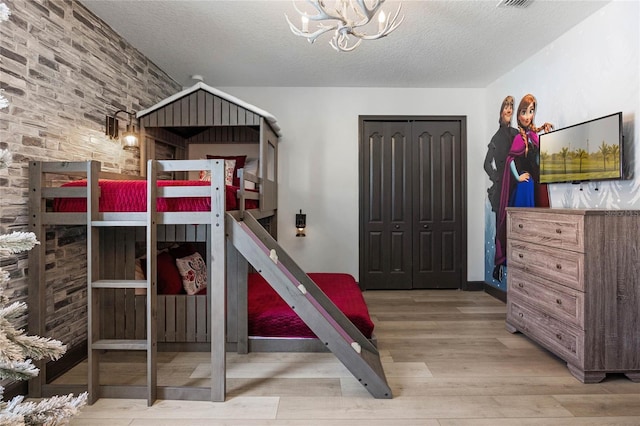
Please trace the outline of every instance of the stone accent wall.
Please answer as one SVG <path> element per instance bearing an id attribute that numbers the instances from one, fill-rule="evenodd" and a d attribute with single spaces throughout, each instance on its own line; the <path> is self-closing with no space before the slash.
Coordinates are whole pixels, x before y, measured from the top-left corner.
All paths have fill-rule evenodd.
<path id="1" fill-rule="evenodd" d="M 139 174 L 139 154 L 123 150 L 120 141 L 109 139 L 105 134 L 105 117 L 121 109 L 135 112 L 147 108 L 180 90 L 180 86 L 154 64 L 76 0 L 3 0 L 12 12 L 10 20 L 0 25 L 0 86 L 10 103 L 10 107 L 0 111 L 0 148 L 9 148 L 15 160 L 8 170 L 0 171 L 0 233 L 27 230 L 28 160 L 100 160 L 105 171 Z M 72 346 L 86 339 L 86 233 L 82 227 L 58 227 L 47 231 L 47 246 L 47 326 L 49 335 Z M 27 254 L 0 259 L 12 276 L 6 294 L 14 300 L 27 300 Z M 126 115 L 119 114 L 122 132 Z"/>

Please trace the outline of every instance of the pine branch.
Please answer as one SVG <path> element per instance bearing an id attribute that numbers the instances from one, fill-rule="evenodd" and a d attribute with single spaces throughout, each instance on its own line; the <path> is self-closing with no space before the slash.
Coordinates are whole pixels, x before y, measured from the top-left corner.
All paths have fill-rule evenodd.
<path id="1" fill-rule="evenodd" d="M 0 309 L 0 360 L 11 360 L 15 361 L 30 358 L 37 360 L 44 358 L 49 358 L 53 360 L 59 359 L 66 351 L 66 346 L 59 341 L 54 339 L 37 336 L 29 336 L 24 334 L 24 330 L 16 330 L 10 321 L 19 318 L 26 312 L 27 306 L 24 302 L 15 302 L 10 305 Z M 16 349 L 21 351 L 16 356 Z"/>
<path id="2" fill-rule="evenodd" d="M 87 393 L 85 392 L 76 397 L 72 394 L 61 396 L 55 396 L 41 400 L 38 402 L 23 402 L 24 396 L 18 396 L 7 403 L 6 412 L 23 417 L 25 425 L 40 425 L 55 426 L 67 424 L 67 420 L 77 414 L 79 409 L 87 403 Z"/>
<path id="3" fill-rule="evenodd" d="M 38 376 L 39 370 L 32 363 L 31 358 L 23 361 L 18 361 L 0 362 L 0 379 L 21 380 L 28 380 Z"/>
<path id="4" fill-rule="evenodd" d="M 25 232 L 15 231 L 10 234 L 0 235 L 0 252 L 7 252 L 11 254 L 19 253 L 25 251 L 31 250 L 39 242 L 33 232 Z M 4 161 L 1 158 L 0 161 Z"/>

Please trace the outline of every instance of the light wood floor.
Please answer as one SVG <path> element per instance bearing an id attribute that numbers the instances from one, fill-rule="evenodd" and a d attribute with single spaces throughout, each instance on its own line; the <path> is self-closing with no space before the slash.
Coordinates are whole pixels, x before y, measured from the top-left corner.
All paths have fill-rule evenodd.
<path id="1" fill-rule="evenodd" d="M 504 328 L 505 304 L 484 293 L 444 290 L 428 291 L 388 291 L 366 292 L 365 297 L 376 325 L 376 333 L 387 378 L 395 397 L 389 400 L 374 399 L 331 354 L 257 353 L 246 355 L 228 354 L 227 401 L 223 403 L 175 401 L 159 401 L 149 408 L 144 400 L 102 399 L 92 406 L 85 407 L 71 425 L 244 425 L 318 425 L 331 426 L 360 424 L 373 426 L 554 425 L 640 425 L 640 383 L 634 383 L 623 376 L 611 375 L 603 383 L 584 385 L 571 376 L 564 363 L 520 334 L 511 335 Z M 188 384 L 206 387 L 209 372 L 208 353 L 161 353 L 159 384 Z M 144 383 L 144 367 L 136 356 L 117 354 L 105 367 L 104 381 L 116 383 Z M 86 365 L 82 364 L 57 381 L 61 383 L 76 383 L 86 378 Z"/>

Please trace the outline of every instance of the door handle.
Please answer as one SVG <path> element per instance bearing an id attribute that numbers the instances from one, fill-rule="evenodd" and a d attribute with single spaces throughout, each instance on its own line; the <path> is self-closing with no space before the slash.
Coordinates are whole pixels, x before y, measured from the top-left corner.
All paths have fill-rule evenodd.
<path id="1" fill-rule="evenodd" d="M 394 227 L 395 229 L 399 229 L 400 227 L 400 226 L 396 224 Z"/>
<path id="2" fill-rule="evenodd" d="M 423 226 L 424 229 L 429 229 L 429 225 L 425 224 Z"/>

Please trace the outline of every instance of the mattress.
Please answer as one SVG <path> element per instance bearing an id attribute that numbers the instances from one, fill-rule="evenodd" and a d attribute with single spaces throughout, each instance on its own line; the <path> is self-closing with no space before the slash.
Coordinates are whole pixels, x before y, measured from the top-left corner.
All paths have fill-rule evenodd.
<path id="1" fill-rule="evenodd" d="M 101 190 L 99 204 L 99 211 L 104 212 L 146 212 L 146 192 L 147 182 L 143 180 L 106 180 L 100 179 L 99 184 Z M 157 198 L 157 212 L 210 211 L 210 198 L 204 197 Z M 55 198 L 53 206 L 55 212 L 86 212 L 86 198 Z M 160 180 L 156 183 L 161 187 L 168 186 L 207 186 L 212 183 L 207 181 Z M 226 210 L 238 210 L 237 193 L 240 187 L 228 185 L 226 189 Z M 64 183 L 62 187 L 79 187 L 86 186 L 86 179 Z M 246 209 L 258 208 L 258 200 L 246 200 Z"/>
<path id="2" fill-rule="evenodd" d="M 256 273 L 250 273 L 248 283 L 248 336 L 275 337 L 316 337 L 312 331 L 266 281 L 262 276 Z M 371 338 L 374 327 L 361 291 L 353 277 L 349 274 L 331 273 L 308 273 L 309 276 L 328 297 L 367 338 Z"/>

